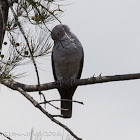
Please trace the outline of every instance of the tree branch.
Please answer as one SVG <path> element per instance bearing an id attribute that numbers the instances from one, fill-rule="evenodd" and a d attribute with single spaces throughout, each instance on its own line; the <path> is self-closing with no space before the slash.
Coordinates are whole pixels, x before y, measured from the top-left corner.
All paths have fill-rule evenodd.
<path id="1" fill-rule="evenodd" d="M 0 135 L 2 135 L 6 138 L 10 140 L 13 140 L 11 138 L 4 134 L 5 133 L 0 132 Z"/>
<path id="2" fill-rule="evenodd" d="M 78 86 L 94 84 L 110 82 L 118 81 L 122 81 L 131 80 L 140 79 L 140 73 L 137 73 L 133 74 L 125 74 L 121 75 L 105 76 L 100 76 L 102 75 L 95 77 L 94 76 L 86 79 L 79 79 L 75 80 L 75 81 L 72 86 L 68 83 L 64 85 L 67 87 L 74 86 Z M 29 92 L 34 92 L 39 90 L 39 86 L 37 85 L 28 85 L 17 82 L 13 80 L 4 80 L 4 82 L 1 78 L 0 82 L 6 86 L 14 90 L 16 90 L 16 87 L 21 87 L 24 91 Z M 51 82 L 49 83 L 42 84 L 40 85 L 41 91 L 47 90 L 60 88 L 58 87 L 60 86 L 55 83 L 56 82 Z"/>
<path id="3" fill-rule="evenodd" d="M 84 103 L 79 101 L 66 99 L 58 99 L 54 100 L 51 100 L 39 103 L 40 104 L 47 104 L 47 103 L 59 101 L 59 102 L 64 101 L 69 102 L 73 102 L 78 103 L 84 105 Z"/>

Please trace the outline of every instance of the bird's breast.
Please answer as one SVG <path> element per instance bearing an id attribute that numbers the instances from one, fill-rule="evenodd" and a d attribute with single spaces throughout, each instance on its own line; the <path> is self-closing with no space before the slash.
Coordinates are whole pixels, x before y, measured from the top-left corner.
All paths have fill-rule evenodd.
<path id="1" fill-rule="evenodd" d="M 66 48 L 61 48 L 57 49 L 54 51 L 53 52 L 53 57 L 55 64 L 56 77 L 61 77 L 65 80 L 69 80 L 73 75 L 78 75 L 80 65 L 80 61 L 82 57 L 82 52 L 81 48 L 77 49 L 79 48 L 76 48 L 72 47 L 74 48 L 66 47 L 68 48 L 64 47 Z"/>

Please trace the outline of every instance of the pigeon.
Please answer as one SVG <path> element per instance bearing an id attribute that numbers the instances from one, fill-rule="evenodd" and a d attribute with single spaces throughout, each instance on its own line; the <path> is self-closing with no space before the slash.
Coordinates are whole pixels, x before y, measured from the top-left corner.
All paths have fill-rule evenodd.
<path id="1" fill-rule="evenodd" d="M 83 67 L 84 57 L 84 53 L 83 48 L 80 42 L 75 35 L 71 32 L 69 27 L 66 25 L 65 25 L 59 24 L 61 25 L 56 25 L 53 29 L 51 33 L 51 38 L 53 39 L 54 43 L 53 49 L 52 52 L 52 65 L 53 75 L 56 82 L 56 83 L 60 85 L 58 89 L 61 99 L 61 114 L 63 118 L 71 118 L 72 116 L 72 101 L 74 93 L 77 87 L 78 86 L 72 86 L 73 82 L 77 79 L 80 79 Z M 68 83 L 72 85 L 68 87 L 64 86 L 65 85 L 65 83 Z"/>

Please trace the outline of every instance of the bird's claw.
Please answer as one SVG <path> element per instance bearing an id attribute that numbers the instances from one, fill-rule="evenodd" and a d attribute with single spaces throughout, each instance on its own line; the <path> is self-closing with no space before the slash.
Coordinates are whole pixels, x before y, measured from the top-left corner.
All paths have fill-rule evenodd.
<path id="1" fill-rule="evenodd" d="M 64 85 L 64 81 L 62 77 L 61 79 L 57 80 L 56 83 L 58 85 L 61 87 Z"/>
<path id="2" fill-rule="evenodd" d="M 75 81 L 76 80 L 72 78 L 67 82 L 70 83 L 71 86 L 73 86 L 73 84 Z"/>

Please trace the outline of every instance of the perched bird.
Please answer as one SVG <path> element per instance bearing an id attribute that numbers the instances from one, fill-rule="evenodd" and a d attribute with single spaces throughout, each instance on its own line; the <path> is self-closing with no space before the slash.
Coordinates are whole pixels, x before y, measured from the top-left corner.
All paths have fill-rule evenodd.
<path id="1" fill-rule="evenodd" d="M 63 86 L 64 83 L 68 83 L 68 81 L 71 85 L 76 79 L 80 79 L 83 66 L 84 56 L 83 50 L 82 46 L 80 42 L 77 38 L 70 30 L 68 26 L 64 25 L 58 25 L 54 27 L 51 33 L 51 36 L 54 41 L 54 46 L 52 52 L 52 66 L 54 78 L 57 83 L 60 84 L 60 88 L 58 88 L 59 94 L 60 92 L 61 99 L 66 99 L 70 101 L 61 101 L 61 109 L 65 109 L 66 110 L 61 110 L 61 114 L 63 117 L 64 118 L 71 118 L 72 114 L 72 98 L 75 91 L 77 87 L 76 86 L 66 87 Z"/>

